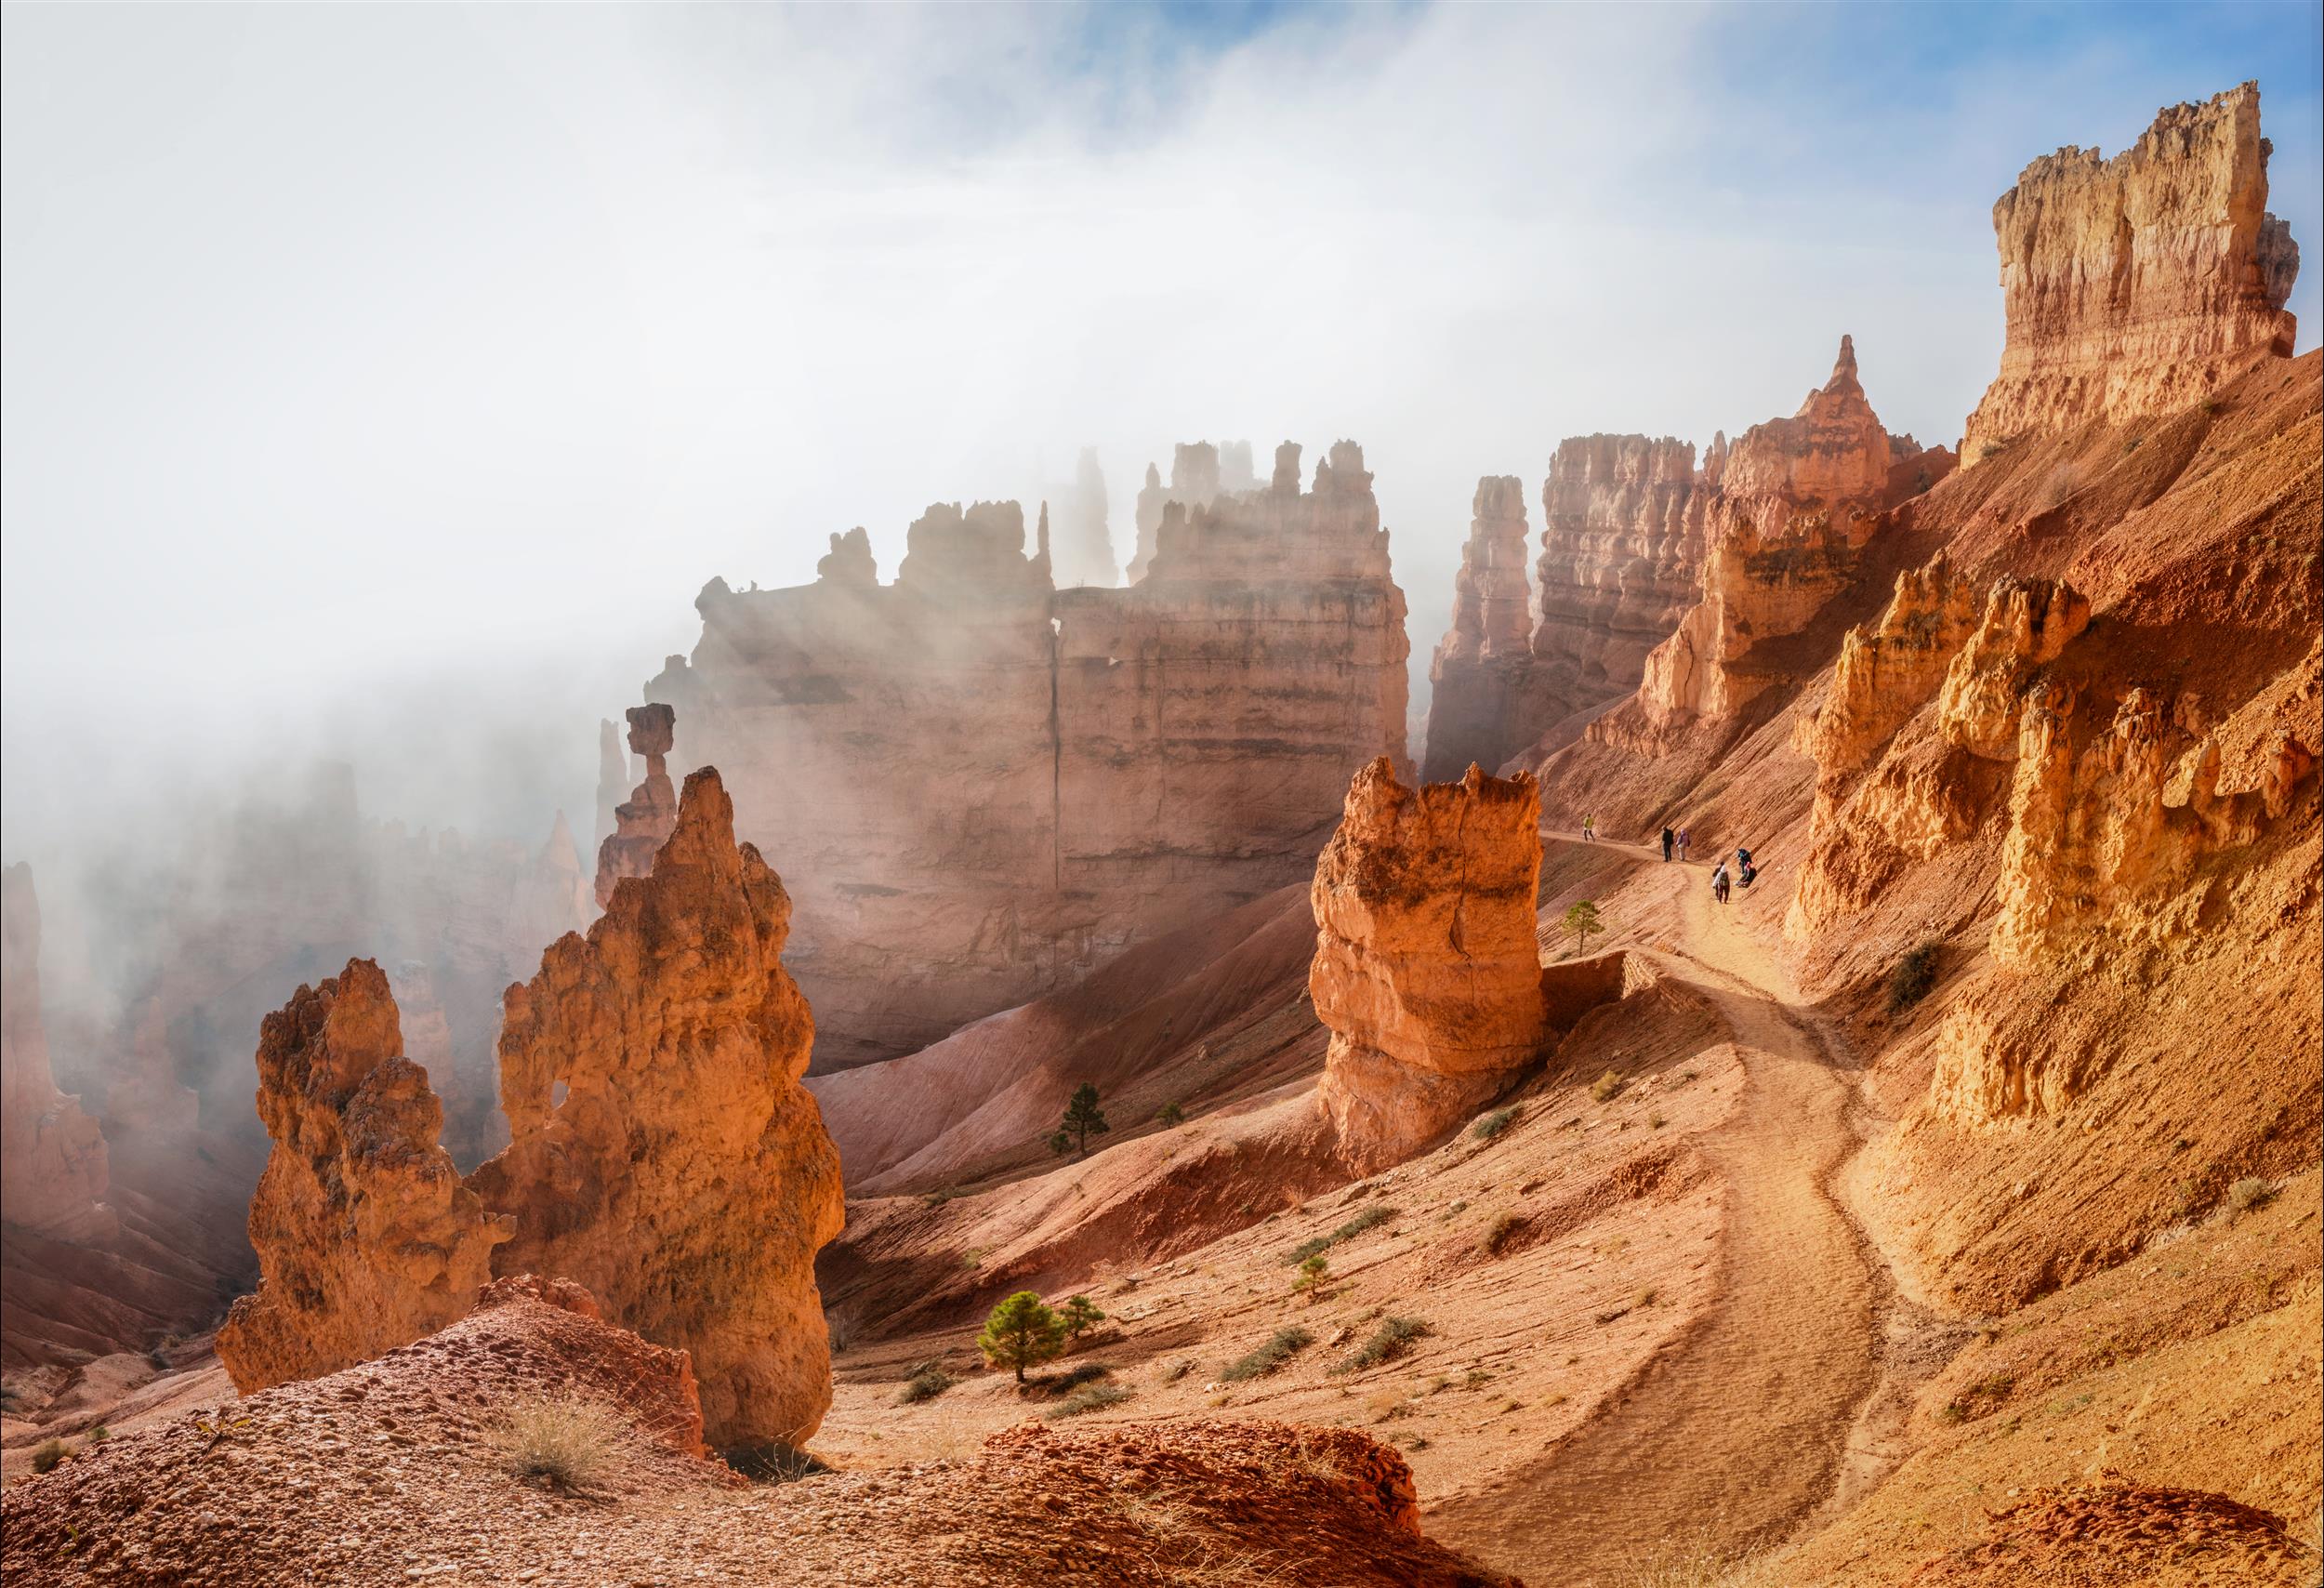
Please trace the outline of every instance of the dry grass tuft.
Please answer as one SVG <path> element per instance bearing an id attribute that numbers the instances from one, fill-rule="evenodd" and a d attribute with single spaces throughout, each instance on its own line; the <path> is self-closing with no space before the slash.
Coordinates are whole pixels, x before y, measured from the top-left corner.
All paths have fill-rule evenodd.
<path id="1" fill-rule="evenodd" d="M 1053 1419 L 1072 1417 L 1119 1404 L 1130 1398 L 1132 1392 L 1126 1386 L 1109 1383 L 1097 1383 L 1076 1389 L 1047 1414 Z"/>
<path id="2" fill-rule="evenodd" d="M 634 1435 L 632 1425 L 610 1407 L 595 1399 L 570 1395 L 533 1396 L 515 1402 L 484 1437 L 499 1466 L 520 1479 L 576 1493 L 598 1490 L 625 1443 Z"/>
<path id="3" fill-rule="evenodd" d="M 1602 1103 L 1608 1102 L 1623 1090 L 1625 1083 L 1621 1077 L 1612 1070 L 1607 1070 L 1591 1085 L 1591 1092 L 1593 1100 Z"/>

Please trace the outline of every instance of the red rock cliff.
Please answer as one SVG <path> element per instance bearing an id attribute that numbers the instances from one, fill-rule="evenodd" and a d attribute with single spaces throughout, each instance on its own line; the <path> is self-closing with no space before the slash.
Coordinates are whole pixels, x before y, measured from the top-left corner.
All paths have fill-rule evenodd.
<path id="1" fill-rule="evenodd" d="M 1378 755 L 1404 756 L 1406 612 L 1361 450 L 1342 442 L 1301 491 L 1297 446 L 1282 448 L 1268 488 L 1162 507 L 1145 579 L 1129 588 L 1053 589 L 1013 504 L 937 509 L 913 527 L 910 551 L 894 585 L 838 583 L 737 594 L 715 580 L 698 601 L 705 630 L 691 663 L 675 665 L 649 686 L 687 716 L 690 751 L 724 771 L 741 825 L 795 881 L 798 921 L 789 961 L 818 1013 L 818 1070 L 923 1047 L 971 1020 L 1039 996 L 1126 948 L 1306 876 L 1353 769 Z"/>
<path id="2" fill-rule="evenodd" d="M 673 829 L 644 878 L 625 881 L 586 937 L 571 933 L 550 946 L 531 984 L 508 988 L 499 1053 L 510 1145 L 471 1178 L 485 1205 L 514 1219 L 516 1233 L 497 1262 L 499 1273 L 556 1275 L 586 1285 L 614 1321 L 692 1355 L 710 1438 L 726 1447 L 802 1443 L 817 1427 L 832 1397 L 827 1339 L 813 1274 L 814 1255 L 843 1223 L 838 1160 L 812 1096 L 800 1083 L 813 1035 L 809 1006 L 781 963 L 791 907 L 782 883 L 752 846 L 734 842 L 733 806 L 714 768 L 688 776 Z"/>
<path id="3" fill-rule="evenodd" d="M 2000 372 L 1968 421 L 1961 455 L 1971 464 L 2021 435 L 2059 430 L 2089 419 L 2122 420 L 2179 408 L 2203 396 L 2256 357 L 2291 355 L 2295 320 L 2284 308 L 2298 270 L 2298 250 L 2284 222 L 2266 212 L 2269 142 L 2260 134 L 2260 93 L 2253 82 L 2204 101 L 2164 109 L 2133 147 L 2106 161 L 2097 150 L 2069 147 L 2033 162 L 1993 208 L 2007 325 Z"/>
<path id="4" fill-rule="evenodd" d="M 1384 757 L 1359 772 L 1348 792 L 1342 821 L 1317 862 L 1312 893 L 1318 939 L 1309 984 L 1317 1017 L 1333 1032 L 1318 1095 L 1351 1168 L 1365 1174 L 1400 1160 L 1488 1101 L 1538 1056 L 1550 1030 L 1536 935 L 1536 900 L 1541 858 L 1538 791 L 1529 774 L 1501 781 L 1472 767 L 1460 782 L 1405 788 Z"/>
<path id="5" fill-rule="evenodd" d="M 492 1246 L 509 1237 L 506 1222 L 489 1219 L 438 1142 L 443 1113 L 422 1068 L 403 1056 L 399 1016 L 386 977 L 373 960 L 355 959 L 337 977 L 305 987 L 264 1024 L 257 1053 L 259 1112 L 274 1145 L 250 1210 L 249 1231 L 264 1273 L 258 1291 L 237 1299 L 216 1342 L 219 1357 L 242 1393 L 338 1370 L 432 1332 L 466 1315 L 488 1277 Z"/>

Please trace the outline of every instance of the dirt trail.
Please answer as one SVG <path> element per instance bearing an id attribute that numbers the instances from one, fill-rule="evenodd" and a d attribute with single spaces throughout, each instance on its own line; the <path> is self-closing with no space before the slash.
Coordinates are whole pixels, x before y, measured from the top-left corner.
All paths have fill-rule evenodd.
<path id="1" fill-rule="evenodd" d="M 1448 1502 L 1440 1514 L 1460 1515 L 1466 1539 L 1492 1542 L 1479 1553 L 1536 1581 L 1577 1585 L 1615 1581 L 1627 1570 L 1694 1548 L 1725 1551 L 1779 1540 L 1829 1496 L 1839 1479 L 1852 1425 L 1876 1382 L 1880 1305 L 1887 1290 L 1868 1247 L 1827 1187 L 1856 1144 L 1847 1118 L 1854 1090 L 1796 1004 L 1783 969 L 1708 892 L 1708 865 L 1662 866 L 1657 851 L 1601 843 L 1654 861 L 1677 955 L 1665 967 L 1711 998 L 1729 1025 L 1747 1070 L 1746 1094 L 1731 1119 L 1697 1141 L 1724 1174 L 1728 1192 L 1719 1301 L 1585 1426 L 1488 1490 Z"/>

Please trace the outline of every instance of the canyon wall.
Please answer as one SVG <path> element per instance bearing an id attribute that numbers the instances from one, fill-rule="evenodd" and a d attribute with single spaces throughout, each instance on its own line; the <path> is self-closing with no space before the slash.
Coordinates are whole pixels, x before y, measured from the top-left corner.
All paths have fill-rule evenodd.
<path id="1" fill-rule="evenodd" d="M 1384 757 L 1359 772 L 1347 792 L 1342 821 L 1317 861 L 1311 896 L 1318 937 L 1309 984 L 1317 1018 L 1333 1032 L 1317 1096 L 1349 1167 L 1363 1175 L 1399 1161 L 1496 1096 L 1538 1056 L 1551 1028 L 1536 935 L 1536 903 L 1542 852 L 1538 788 L 1526 773 L 1504 781 L 1472 768 L 1459 783 L 1403 787 Z"/>
<path id="2" fill-rule="evenodd" d="M 1127 589 L 1055 589 L 1041 549 L 1026 556 L 1022 511 L 1012 503 L 934 508 L 915 524 L 894 584 L 825 576 L 798 589 L 737 593 L 715 579 L 697 602 L 705 630 L 691 660 L 675 659 L 646 691 L 679 710 L 689 761 L 722 768 L 740 824 L 794 880 L 798 914 L 789 963 L 818 1012 L 817 1071 L 925 1047 L 971 1020 L 1039 996 L 1133 944 L 1228 909 L 1308 874 L 1353 769 L 1376 756 L 1404 757 L 1406 612 L 1360 448 L 1339 443 L 1301 491 L 1298 446 L 1283 446 L 1268 487 L 1158 505 L 1143 578 Z M 1184 448 L 1178 473 L 1209 489 L 1219 470 L 1215 448 Z"/>
<path id="3" fill-rule="evenodd" d="M 550 945 L 533 981 L 508 989 L 498 1056 L 511 1144 L 469 1180 L 486 1207 L 513 1220 L 514 1234 L 494 1264 L 502 1276 L 535 1273 L 582 1283 L 615 1322 L 692 1355 L 709 1436 L 723 1447 L 798 1446 L 813 1433 L 832 1397 L 827 1338 L 813 1273 L 814 1255 L 843 1224 L 838 1158 L 802 1078 L 812 1039 L 813 1017 L 782 962 L 791 907 L 782 883 L 751 845 L 735 843 L 733 807 L 715 768 L 687 777 L 672 831 L 653 855 L 648 875 L 623 882 L 586 937 L 572 933 Z"/>
<path id="4" fill-rule="evenodd" d="M 286 1006 L 265 1020 L 257 1051 L 258 1110 L 274 1145 L 249 1211 L 249 1231 L 264 1274 L 257 1292 L 237 1299 L 217 1341 L 219 1358 L 242 1393 L 338 1370 L 423 1337 L 466 1315 L 489 1275 L 491 1248 L 510 1236 L 508 1221 L 489 1218 L 439 1143 L 443 1112 L 423 1069 L 403 1055 L 398 1012 L 384 973 L 372 960 L 353 959 L 338 976 L 298 990 Z"/>
<path id="5" fill-rule="evenodd" d="M 2058 430 L 2093 418 L 2117 422 L 2182 407 L 2208 394 L 2256 358 L 2290 356 L 2294 347 L 2294 318 L 2283 308 L 2297 274 L 2299 252 L 2284 221 L 2266 212 L 2269 142 L 2261 136 L 2259 86 L 2250 82 L 2204 102 L 2164 109 L 2133 146 L 2106 161 L 2096 149 L 2068 147 L 2030 163 L 1993 211 L 2006 313 L 2006 339 L 1999 376 L 1967 422 L 1962 456 L 1974 463 L 2023 435 Z"/>

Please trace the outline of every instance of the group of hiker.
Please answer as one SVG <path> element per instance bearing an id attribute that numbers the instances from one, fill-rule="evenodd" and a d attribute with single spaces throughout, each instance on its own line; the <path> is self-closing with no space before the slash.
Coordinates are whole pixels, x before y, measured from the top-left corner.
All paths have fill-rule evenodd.
<path id="1" fill-rule="evenodd" d="M 1748 891 L 1756 878 L 1758 868 L 1751 849 L 1738 845 L 1731 861 L 1723 855 L 1715 865 L 1710 880 L 1714 900 L 1722 904 L 1728 903 L 1736 885 Z M 1688 827 L 1665 826 L 1660 835 L 1663 860 L 1685 862 L 1689 858 L 1691 837 Z M 1579 824 L 1583 841 L 1595 842 L 1597 838 L 1595 815 L 1586 814 Z"/>

